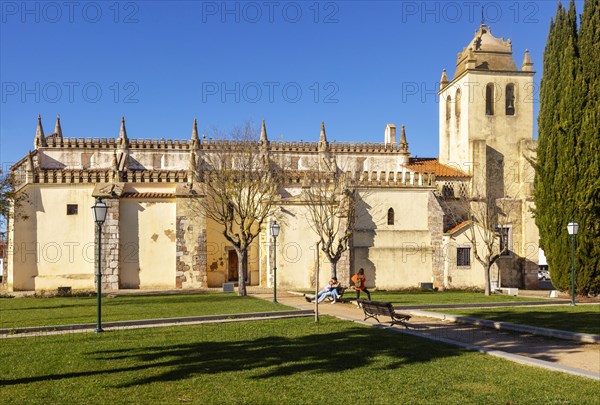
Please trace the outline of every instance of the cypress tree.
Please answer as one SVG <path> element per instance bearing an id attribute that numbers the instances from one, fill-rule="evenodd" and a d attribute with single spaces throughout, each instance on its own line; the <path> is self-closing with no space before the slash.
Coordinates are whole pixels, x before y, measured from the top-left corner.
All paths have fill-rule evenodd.
<path id="1" fill-rule="evenodd" d="M 584 92 L 584 103 L 581 115 L 581 126 L 577 143 L 578 173 L 579 180 L 576 201 L 578 209 L 577 219 L 580 224 L 580 229 L 577 240 L 576 290 L 581 293 L 600 293 L 600 113 L 600 0 L 589 0 L 584 3 L 584 9 L 581 19 L 579 42 L 579 48 L 581 64 L 581 87 Z"/>
<path id="2" fill-rule="evenodd" d="M 536 220 L 540 232 L 541 244 L 547 257 L 553 283 L 559 289 L 567 291 L 570 287 L 570 246 L 565 224 L 576 215 L 577 162 L 575 157 L 583 98 L 580 83 L 580 64 L 577 40 L 577 18 L 574 1 L 571 1 L 568 12 L 559 3 L 555 21 L 551 25 L 544 56 L 544 74 L 540 91 L 539 138 L 535 186 Z"/>

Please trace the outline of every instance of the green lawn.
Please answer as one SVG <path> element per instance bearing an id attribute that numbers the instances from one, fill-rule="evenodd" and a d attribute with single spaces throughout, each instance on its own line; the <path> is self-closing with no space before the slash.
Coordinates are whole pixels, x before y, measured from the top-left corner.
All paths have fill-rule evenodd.
<path id="1" fill-rule="evenodd" d="M 306 404 L 310 403 L 445 404 L 485 403 L 496 404 L 545 404 L 550 403 L 599 404 L 600 382 L 526 366 L 409 336 L 323 316 L 319 326 L 307 318 L 114 331 L 101 334 L 87 333 L 30 338 L 2 339 L 0 346 L 0 388 L 3 403 L 84 404 L 121 403 L 154 404 L 198 403 L 207 404 Z"/>
<path id="2" fill-rule="evenodd" d="M 444 309 L 442 312 L 498 321 L 501 321 L 527 325 L 600 335 L 600 304 L 595 305 L 559 306 L 531 307 L 515 307 L 471 309 Z"/>
<path id="3" fill-rule="evenodd" d="M 239 297 L 233 293 L 197 293 L 193 294 L 153 296 L 118 296 L 113 298 L 103 297 L 102 302 L 102 321 L 111 321 L 176 317 L 273 311 L 291 309 L 283 305 L 249 297 Z M 0 298 L 0 328 L 13 328 L 18 327 L 84 323 L 96 323 L 96 297 L 73 297 L 61 298 L 54 298 Z"/>
<path id="4" fill-rule="evenodd" d="M 540 301 L 541 299 L 496 294 L 487 296 L 482 293 L 476 292 L 454 291 L 432 292 L 373 291 L 371 294 L 372 300 L 390 302 L 397 306 L 423 305 L 438 304 L 453 304 L 476 303 L 510 302 L 525 301 Z M 344 298 L 354 299 L 357 294 L 353 291 L 349 290 L 344 294 Z M 366 294 L 361 293 L 361 298 L 366 298 Z"/>

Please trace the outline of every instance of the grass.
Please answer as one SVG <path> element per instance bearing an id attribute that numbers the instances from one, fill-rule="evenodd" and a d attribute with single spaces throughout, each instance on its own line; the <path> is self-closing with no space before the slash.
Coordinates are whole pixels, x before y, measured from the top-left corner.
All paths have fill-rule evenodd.
<path id="1" fill-rule="evenodd" d="M 87 333 L 3 340 L 0 345 L 0 387 L 3 403 L 93 404 L 114 403 L 154 404 L 158 403 L 247 404 L 313 403 L 436 404 L 492 403 L 499 404 L 569 403 L 574 404 L 599 404 L 600 382 L 513 363 L 486 355 L 354 323 L 324 317 L 318 326 L 309 318 L 215 324 L 107 332 L 100 334 Z"/>
<path id="2" fill-rule="evenodd" d="M 419 292 L 409 291 L 411 292 L 393 291 L 372 291 L 371 296 L 372 300 L 390 302 L 397 306 L 425 305 L 438 304 L 453 304 L 476 303 L 510 302 L 529 301 L 540 301 L 541 299 L 496 294 L 487 296 L 480 292 L 454 291 L 433 292 L 427 291 Z M 344 298 L 354 299 L 357 294 L 353 291 L 349 290 L 344 294 Z M 366 294 L 361 293 L 361 298 L 366 298 Z"/>
<path id="3" fill-rule="evenodd" d="M 476 308 L 464 309 L 444 309 L 443 312 L 448 313 L 468 316 L 478 318 L 522 324 L 540 327 L 557 329 L 583 333 L 588 333 L 600 335 L 600 304 L 588 304 L 590 305 L 565 306 L 490 308 L 474 309 Z"/>
<path id="4" fill-rule="evenodd" d="M 251 297 L 239 297 L 233 293 L 198 293 L 194 294 L 185 294 L 154 296 L 118 296 L 113 298 L 103 297 L 102 302 L 102 318 L 104 322 L 111 321 L 208 315 L 274 311 L 291 308 Z M 97 301 L 95 297 L 74 297 L 62 298 L 10 298 L 0 299 L 0 328 L 11 328 L 31 326 L 47 326 L 64 324 L 95 323 L 96 319 L 96 305 Z"/>

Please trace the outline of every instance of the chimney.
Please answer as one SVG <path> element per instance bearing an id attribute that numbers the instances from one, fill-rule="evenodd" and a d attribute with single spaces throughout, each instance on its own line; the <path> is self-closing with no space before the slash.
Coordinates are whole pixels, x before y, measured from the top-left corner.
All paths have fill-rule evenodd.
<path id="1" fill-rule="evenodd" d="M 394 145 L 397 143 L 396 138 L 396 126 L 393 124 L 387 124 L 385 130 L 385 135 L 384 142 L 386 146 L 389 144 Z"/>

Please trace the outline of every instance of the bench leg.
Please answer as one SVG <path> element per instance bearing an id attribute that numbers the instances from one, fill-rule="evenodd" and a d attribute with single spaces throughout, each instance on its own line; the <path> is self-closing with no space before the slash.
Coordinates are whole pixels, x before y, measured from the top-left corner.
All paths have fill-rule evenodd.
<path id="1" fill-rule="evenodd" d="M 365 321 L 370 318 L 371 318 L 375 319 L 378 323 L 380 322 L 377 317 L 376 315 L 371 315 L 365 314 L 365 316 L 364 321 Z"/>
<path id="2" fill-rule="evenodd" d="M 392 326 L 396 324 L 400 324 L 404 326 L 406 329 L 410 329 L 408 325 L 409 324 L 407 324 L 403 321 L 395 320 L 394 319 L 391 323 Z"/>

